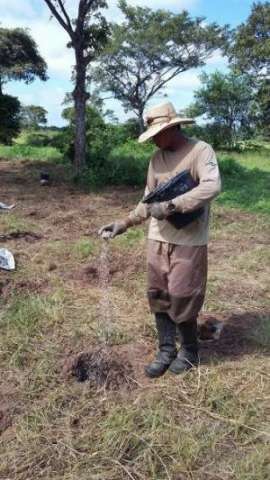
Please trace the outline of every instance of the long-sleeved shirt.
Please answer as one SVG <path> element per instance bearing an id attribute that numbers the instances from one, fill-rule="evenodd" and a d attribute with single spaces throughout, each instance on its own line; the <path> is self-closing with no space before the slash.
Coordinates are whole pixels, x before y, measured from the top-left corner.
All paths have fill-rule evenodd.
<path id="1" fill-rule="evenodd" d="M 188 169 L 195 181 L 199 182 L 198 186 L 186 193 L 173 199 L 173 203 L 176 207 L 176 211 L 183 213 L 190 212 L 203 206 L 203 212 L 201 216 L 188 225 L 180 229 L 175 228 L 167 219 L 162 220 L 158 220 L 152 217 L 149 225 L 148 238 L 153 240 L 180 245 L 190 245 L 197 246 L 207 244 L 208 240 L 210 201 L 221 192 L 221 181 L 216 156 L 211 146 L 204 142 L 192 139 L 188 139 L 187 144 L 175 151 L 165 150 L 158 150 L 154 155 L 149 164 L 146 187 L 143 195 L 146 195 L 156 187 L 160 183 L 168 180 L 177 174 Z M 147 219 L 150 215 L 148 207 L 140 201 L 136 208 L 129 215 L 129 220 L 131 224 L 139 224 Z"/>

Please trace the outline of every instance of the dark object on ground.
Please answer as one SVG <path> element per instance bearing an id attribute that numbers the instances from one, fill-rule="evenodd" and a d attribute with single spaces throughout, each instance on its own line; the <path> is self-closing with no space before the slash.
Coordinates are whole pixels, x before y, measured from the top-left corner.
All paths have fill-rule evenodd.
<path id="1" fill-rule="evenodd" d="M 0 237 L 0 241 L 5 241 L 17 239 L 24 239 L 28 242 L 30 243 L 35 241 L 40 240 L 43 238 L 42 235 L 34 233 L 35 232 L 25 231 L 17 231 L 6 234 L 1 234 Z"/>
<path id="2" fill-rule="evenodd" d="M 123 387 L 130 389 L 135 387 L 134 374 L 132 366 L 126 359 L 112 351 L 109 347 L 97 347 L 86 352 L 82 352 L 68 359 L 64 367 L 64 374 L 67 376 L 73 376 L 80 382 L 88 381 L 91 387 L 102 387 L 108 390 L 117 390 Z"/>
<path id="3" fill-rule="evenodd" d="M 209 340 L 218 340 L 220 336 L 224 326 L 224 322 L 218 320 L 213 317 L 213 318 L 209 317 L 204 323 L 198 325 L 198 333 L 199 339 L 204 341 Z"/>
<path id="4" fill-rule="evenodd" d="M 172 200 L 178 196 L 182 195 L 189 191 L 198 186 L 198 182 L 195 182 L 188 169 L 178 174 L 168 181 L 160 184 L 141 201 L 144 203 L 150 204 L 156 202 L 162 202 Z M 182 228 L 187 225 L 199 218 L 203 212 L 203 208 L 191 212 L 185 213 L 174 213 L 167 218 L 167 219 L 174 227 L 178 229 Z"/>
<path id="5" fill-rule="evenodd" d="M 167 313 L 160 312 L 155 315 L 156 325 L 157 330 L 158 334 L 159 344 L 159 350 L 154 360 L 150 364 L 145 367 L 145 372 L 148 377 L 152 378 L 156 378 L 162 376 L 166 372 L 169 367 L 171 363 L 175 358 L 177 353 L 176 346 L 176 326 Z"/>
<path id="6" fill-rule="evenodd" d="M 45 186 L 49 185 L 50 181 L 50 177 L 48 173 L 46 172 L 41 172 L 40 177 L 40 184 L 41 186 Z"/>

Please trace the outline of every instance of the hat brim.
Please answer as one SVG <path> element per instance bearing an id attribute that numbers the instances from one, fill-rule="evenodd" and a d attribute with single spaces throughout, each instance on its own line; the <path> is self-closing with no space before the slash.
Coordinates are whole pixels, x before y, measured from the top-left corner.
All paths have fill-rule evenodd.
<path id="1" fill-rule="evenodd" d="M 149 127 L 146 131 L 139 136 L 138 141 L 140 143 L 146 142 L 148 140 L 152 138 L 159 133 L 173 126 L 181 124 L 193 124 L 196 122 L 192 119 L 190 118 L 186 118 L 176 117 L 169 122 L 153 125 Z"/>

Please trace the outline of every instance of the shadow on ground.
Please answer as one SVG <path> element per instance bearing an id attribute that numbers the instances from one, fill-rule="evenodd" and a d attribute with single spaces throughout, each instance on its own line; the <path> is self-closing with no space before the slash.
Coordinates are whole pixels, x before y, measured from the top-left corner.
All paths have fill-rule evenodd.
<path id="1" fill-rule="evenodd" d="M 232 313 L 228 317 L 220 315 L 216 317 L 212 316 L 211 318 L 216 318 L 217 321 L 224 323 L 219 338 L 200 342 L 200 348 L 201 360 L 203 364 L 213 360 L 223 360 L 228 359 L 233 360 L 245 355 L 256 353 L 266 355 L 270 355 L 270 312 L 259 313 L 255 312 L 245 312 L 240 314 Z"/>

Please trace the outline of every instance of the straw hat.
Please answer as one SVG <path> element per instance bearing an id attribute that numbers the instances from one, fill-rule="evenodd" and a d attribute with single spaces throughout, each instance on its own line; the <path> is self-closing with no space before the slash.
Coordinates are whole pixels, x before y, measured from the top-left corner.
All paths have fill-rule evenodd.
<path id="1" fill-rule="evenodd" d="M 159 133 L 164 130 L 173 126 L 180 124 L 188 124 L 195 123 L 193 119 L 184 117 L 177 116 L 175 109 L 171 102 L 167 102 L 156 106 L 147 111 L 145 118 L 145 123 L 147 126 L 147 130 L 142 134 L 140 136 L 138 140 L 141 143 L 145 142 Z"/>

